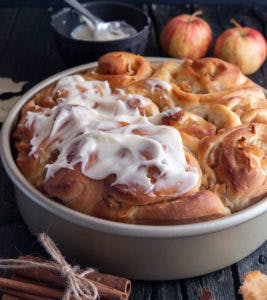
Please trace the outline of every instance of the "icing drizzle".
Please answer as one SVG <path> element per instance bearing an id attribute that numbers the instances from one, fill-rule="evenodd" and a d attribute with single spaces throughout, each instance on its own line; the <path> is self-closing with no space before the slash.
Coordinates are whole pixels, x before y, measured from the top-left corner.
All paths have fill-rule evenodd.
<path id="1" fill-rule="evenodd" d="M 26 126 L 33 126 L 33 136 L 30 142 L 32 147 L 29 155 L 33 155 L 37 158 L 43 147 L 48 147 L 50 152 L 56 149 L 59 153 L 55 161 L 46 165 L 46 181 L 53 176 L 61 168 L 73 169 L 79 163 L 81 171 L 84 175 L 97 180 L 105 179 L 112 174 L 116 176 L 112 185 L 125 185 L 137 188 L 147 195 L 152 196 L 166 186 L 176 186 L 175 195 L 180 195 L 192 189 L 197 184 L 199 177 L 197 169 L 188 165 L 186 161 L 181 137 L 178 131 L 170 126 L 158 125 L 153 122 L 153 116 L 149 118 L 140 114 L 139 109 L 150 104 L 151 100 L 140 95 L 126 94 L 122 92 L 112 93 L 108 82 L 96 81 L 86 81 L 82 76 L 75 75 L 62 78 L 57 84 L 53 94 L 63 95 L 58 100 L 58 104 L 51 109 L 47 108 L 40 112 L 28 112 Z"/>

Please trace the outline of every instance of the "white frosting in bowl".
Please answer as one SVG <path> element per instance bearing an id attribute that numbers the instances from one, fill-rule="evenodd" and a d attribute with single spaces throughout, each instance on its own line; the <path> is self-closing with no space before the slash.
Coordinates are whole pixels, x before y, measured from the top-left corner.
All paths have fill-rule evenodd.
<path id="1" fill-rule="evenodd" d="M 72 30 L 71 35 L 72 38 L 75 39 L 85 41 L 106 41 L 117 40 L 127 38 L 131 35 L 130 33 L 126 33 L 122 31 L 116 32 L 116 34 L 111 34 L 113 33 L 107 30 L 98 30 L 96 34 L 86 23 L 82 23 L 84 24 L 80 24 Z"/>

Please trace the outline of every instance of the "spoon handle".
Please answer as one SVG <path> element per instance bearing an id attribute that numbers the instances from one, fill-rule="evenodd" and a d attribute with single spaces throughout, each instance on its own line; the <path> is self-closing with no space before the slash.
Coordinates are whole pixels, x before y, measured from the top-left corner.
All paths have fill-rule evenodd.
<path id="1" fill-rule="evenodd" d="M 66 3 L 75 9 L 81 14 L 90 20 L 93 24 L 95 26 L 101 22 L 101 20 L 100 19 L 96 17 L 83 6 L 77 1 L 75 0 L 64 0 Z"/>

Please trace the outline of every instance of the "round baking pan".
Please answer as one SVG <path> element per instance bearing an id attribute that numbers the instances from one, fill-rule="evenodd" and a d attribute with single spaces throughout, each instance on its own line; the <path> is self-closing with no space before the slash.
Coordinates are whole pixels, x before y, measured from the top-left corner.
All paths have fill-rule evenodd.
<path id="1" fill-rule="evenodd" d="M 96 63 L 89 63 L 61 72 L 45 80 L 28 91 L 11 110 L 2 127 L 0 142 L 0 152 L 5 169 L 15 185 L 15 191 L 18 207 L 24 219 L 32 233 L 46 232 L 52 237 L 62 250 L 65 255 L 73 258 L 77 261 L 98 268 L 103 271 L 135 279 L 152 280 L 164 280 L 186 278 L 205 274 L 222 268 L 232 264 L 245 257 L 261 245 L 267 239 L 267 198 L 241 211 L 226 217 L 214 220 L 198 223 L 183 225 L 152 226 L 127 224 L 100 219 L 74 211 L 44 196 L 29 183 L 20 172 L 15 163 L 12 152 L 12 133 L 18 121 L 21 108 L 39 91 L 64 76 L 76 73 L 87 69 L 96 66 Z M 166 60 L 161 58 L 149 58 L 150 61 L 161 61 Z"/>

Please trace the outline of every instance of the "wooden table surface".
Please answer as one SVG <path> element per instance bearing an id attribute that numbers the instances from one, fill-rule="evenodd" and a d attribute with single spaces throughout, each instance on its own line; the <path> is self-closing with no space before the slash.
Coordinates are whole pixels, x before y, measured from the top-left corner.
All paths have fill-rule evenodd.
<path id="1" fill-rule="evenodd" d="M 9 77 L 17 81 L 28 81 L 23 92 L 40 81 L 57 72 L 66 69 L 66 65 L 59 55 L 53 39 L 50 24 L 50 17 L 59 7 L 37 7 L 33 5 L 26 7 L 4 6 L 0 4 L 0 77 Z M 254 269 L 258 269 L 267 274 L 267 242 L 248 257 L 237 263 L 222 270 L 197 278 L 163 282 L 133 281 L 131 299 L 171 300 L 176 299 L 196 300 L 201 298 L 202 290 L 206 288 L 211 291 L 212 299 L 241 299 L 238 290 L 244 273 Z M 203 16 L 210 24 L 214 34 L 214 39 L 224 30 L 229 27 L 229 20 L 233 17 L 243 25 L 253 26 L 267 36 L 267 9 L 257 6 L 252 7 L 234 6 L 218 6 L 178 5 L 171 6 L 161 5 L 147 5 L 143 4 L 142 8 L 149 14 L 153 22 L 150 38 L 145 55 L 154 56 L 165 56 L 159 46 L 159 34 L 164 24 L 173 16 L 181 13 L 192 12 L 200 8 L 205 12 Z M 6 258 L 11 257 L 16 257 L 21 254 L 45 254 L 36 240 L 35 236 L 31 235 L 19 214 L 14 198 L 13 186 L 1 164 L 0 169 L 0 257 Z M 259 71 L 250 77 L 261 85 L 267 87 L 267 65 L 266 62 Z M 11 94 L 1 94 L 0 99 L 8 99 Z M 208 55 L 213 55 L 211 50 Z M 6 272 L 0 271 L 1 275 Z M 226 245 L 225 251 L 228 251 Z"/>

